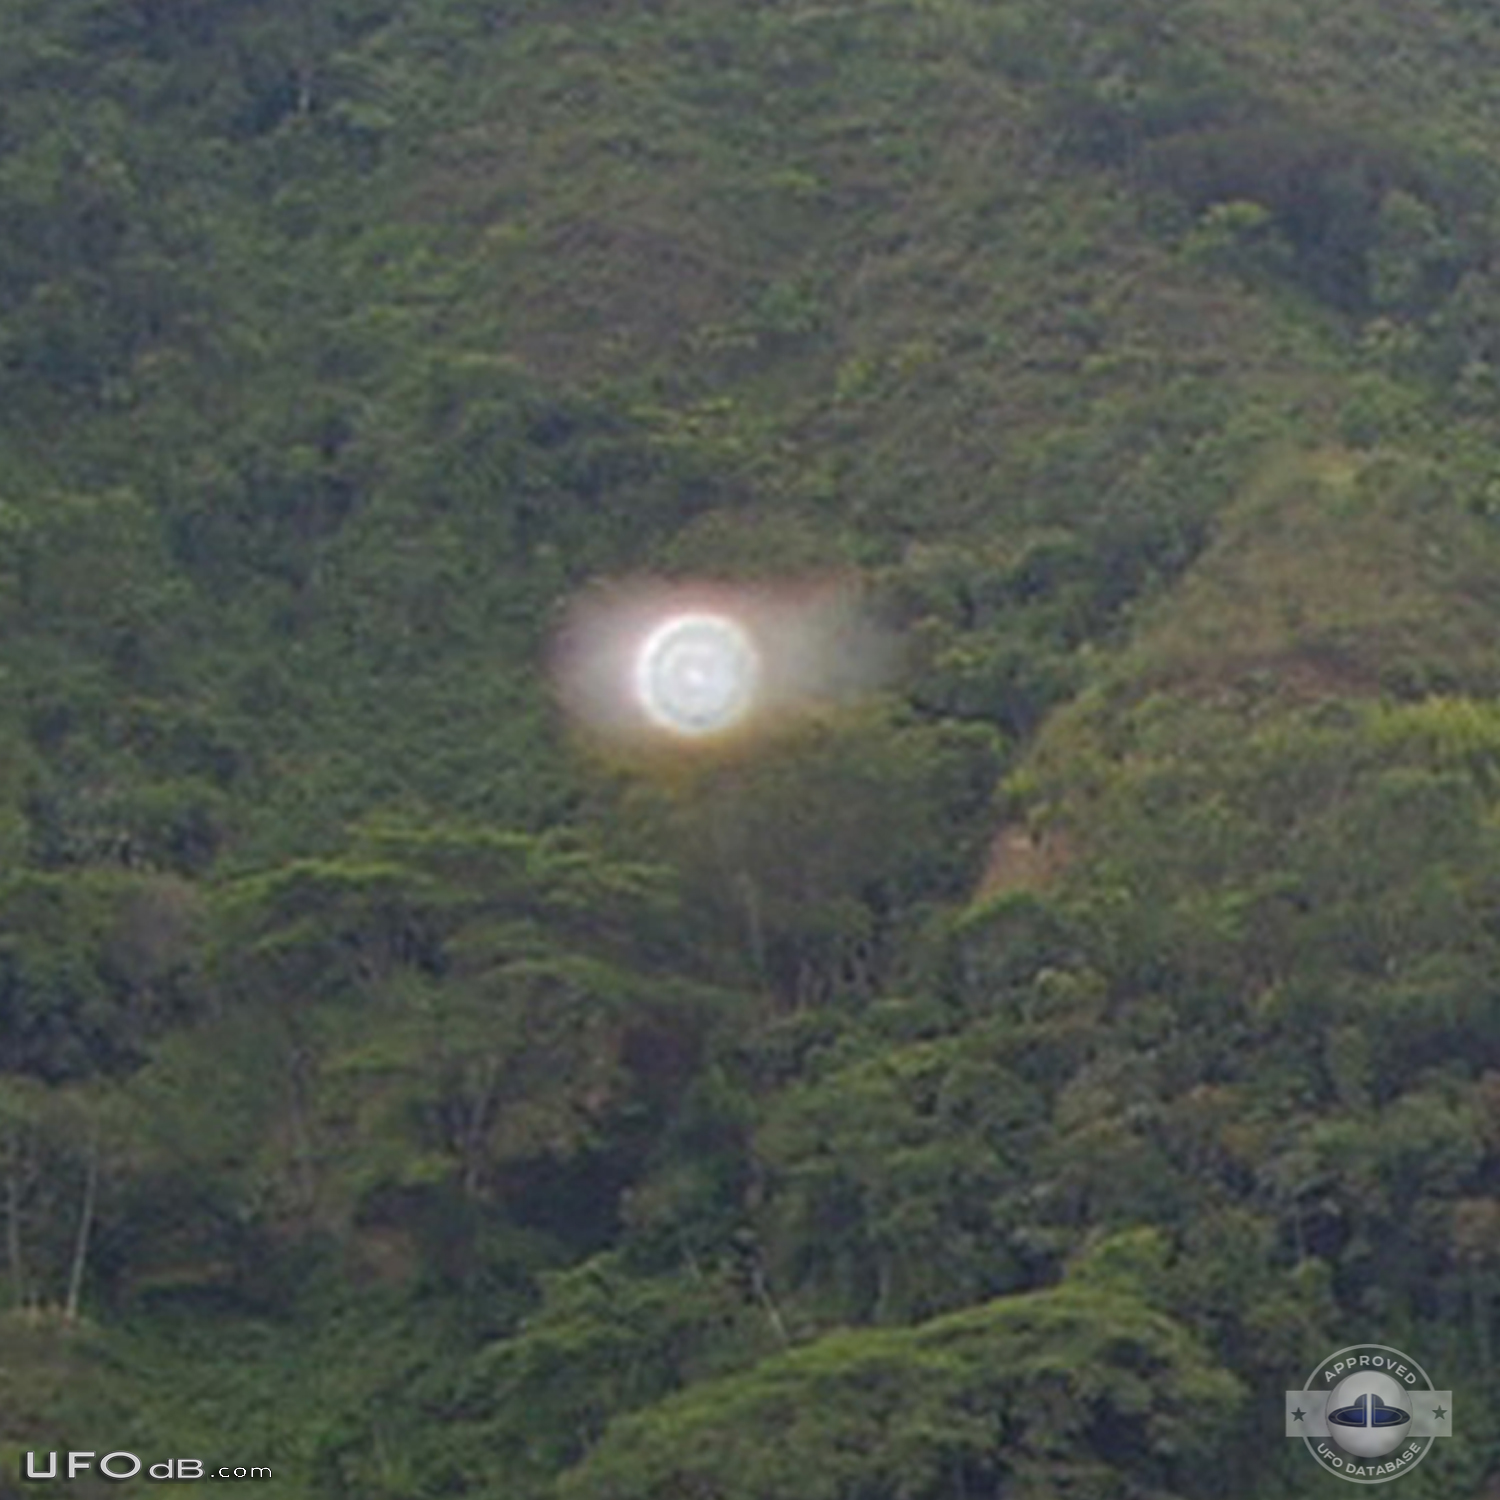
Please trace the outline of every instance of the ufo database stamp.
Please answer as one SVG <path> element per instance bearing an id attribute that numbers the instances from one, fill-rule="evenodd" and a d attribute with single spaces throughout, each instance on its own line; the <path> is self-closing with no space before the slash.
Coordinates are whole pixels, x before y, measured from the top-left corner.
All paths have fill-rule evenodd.
<path id="1" fill-rule="evenodd" d="M 1411 1472 L 1427 1455 L 1436 1439 L 1453 1435 L 1453 1392 L 1436 1390 L 1421 1365 L 1400 1350 L 1379 1344 L 1356 1344 L 1329 1355 L 1312 1370 L 1303 1389 L 1285 1392 L 1286 1436 L 1303 1439 L 1315 1460 L 1328 1471 L 1351 1482 L 1370 1484 L 1388 1482 Z"/>

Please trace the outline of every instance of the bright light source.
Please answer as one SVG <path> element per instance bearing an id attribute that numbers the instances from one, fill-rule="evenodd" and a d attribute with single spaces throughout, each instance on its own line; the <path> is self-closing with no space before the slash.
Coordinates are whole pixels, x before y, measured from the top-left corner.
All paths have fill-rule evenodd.
<path id="1" fill-rule="evenodd" d="M 596 738 L 646 751 L 712 746 L 776 727 L 815 707 L 848 699 L 881 684 L 892 663 L 891 643 L 862 615 L 849 588 L 824 581 L 786 585 L 687 584 L 645 580 L 595 587 L 574 603 L 554 643 L 551 665 L 561 704 L 575 725 Z"/>
<path id="2" fill-rule="evenodd" d="M 640 707 L 662 730 L 690 735 L 710 734 L 733 727 L 752 709 L 760 675 L 759 657 L 747 632 L 727 615 L 699 613 L 669 616 L 648 635 L 635 659 L 634 690 Z"/>

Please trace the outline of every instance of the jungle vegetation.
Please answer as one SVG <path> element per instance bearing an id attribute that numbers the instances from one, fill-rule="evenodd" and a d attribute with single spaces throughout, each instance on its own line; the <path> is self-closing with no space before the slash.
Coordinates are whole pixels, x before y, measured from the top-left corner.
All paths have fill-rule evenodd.
<path id="1" fill-rule="evenodd" d="M 1403 1485 L 1403 1500 L 1500 1496 L 1500 71 L 1500 11 L 1469 0 L 0 0 L 0 1494 L 144 1494 L 139 1483 L 18 1484 L 24 1451 L 96 1450 L 270 1465 L 287 1500 L 1286 1500 L 1330 1484 L 1280 1428 L 1279 1396 L 1331 1349 L 1366 1340 L 1408 1348 L 1457 1400 L 1459 1427 Z M 746 754 L 647 776 L 584 751 L 559 724 L 541 662 L 562 608 L 593 579 L 853 576 L 908 649 L 899 683 Z"/>

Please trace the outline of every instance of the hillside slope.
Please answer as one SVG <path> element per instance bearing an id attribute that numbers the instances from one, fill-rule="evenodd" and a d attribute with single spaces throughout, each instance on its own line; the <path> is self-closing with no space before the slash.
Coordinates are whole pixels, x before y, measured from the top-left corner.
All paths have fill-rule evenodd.
<path id="1" fill-rule="evenodd" d="M 1462 1414 L 1404 1494 L 1478 1497 L 1500 1485 L 1500 926 L 1500 655 L 1500 152 L 1493 133 L 1500 19 L 1462 0 L 1037 0 L 755 5 L 355 0 L 0 3 L 0 1285 L 0 1495 L 25 1451 L 92 1448 L 271 1465 L 287 1497 L 797 1500 L 1310 1495 L 1322 1476 L 1264 1414 L 1327 1351 L 1367 1339 L 1411 1350 Z M 853 577 L 908 648 L 898 684 L 746 754 L 650 775 L 591 756 L 563 733 L 542 662 L 569 599 L 596 579 Z"/>

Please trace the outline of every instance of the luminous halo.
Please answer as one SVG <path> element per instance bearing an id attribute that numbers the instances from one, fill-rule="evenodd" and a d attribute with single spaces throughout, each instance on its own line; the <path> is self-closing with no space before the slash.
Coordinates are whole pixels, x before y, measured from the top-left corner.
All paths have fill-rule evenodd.
<path id="1" fill-rule="evenodd" d="M 732 618 L 718 614 L 698 612 L 673 615 L 656 626 L 641 643 L 634 662 L 634 688 L 639 706 L 654 726 L 680 735 L 703 736 L 729 730 L 742 720 L 753 706 L 761 676 L 760 658 L 749 634 Z"/>

